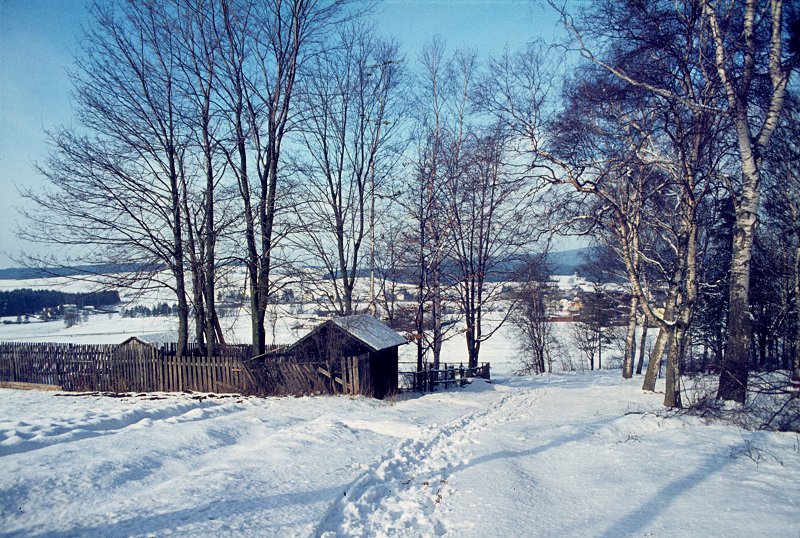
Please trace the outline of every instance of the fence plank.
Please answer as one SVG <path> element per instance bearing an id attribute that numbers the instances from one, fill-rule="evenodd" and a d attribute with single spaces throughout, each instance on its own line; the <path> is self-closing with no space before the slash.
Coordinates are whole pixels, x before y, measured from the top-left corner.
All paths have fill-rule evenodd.
<path id="1" fill-rule="evenodd" d="M 190 390 L 208 392 L 249 392 L 256 388 L 270 393 L 293 394 L 305 394 L 323 392 L 358 394 L 364 391 L 361 361 L 359 357 L 342 357 L 334 361 L 300 364 L 286 357 L 274 357 L 268 360 L 269 368 L 259 369 L 256 378 L 249 362 L 251 351 L 249 346 L 221 346 L 215 356 L 194 355 L 195 346 L 188 346 L 186 355 L 178 357 L 173 343 L 159 347 L 130 341 L 123 346 L 100 344 L 38 343 L 0 342 L 0 381 L 57 384 L 65 390 L 88 390 L 126 392 L 175 391 Z M 337 378 L 336 382 L 330 381 L 331 376 Z M 318 371 L 321 366 L 326 375 Z"/>

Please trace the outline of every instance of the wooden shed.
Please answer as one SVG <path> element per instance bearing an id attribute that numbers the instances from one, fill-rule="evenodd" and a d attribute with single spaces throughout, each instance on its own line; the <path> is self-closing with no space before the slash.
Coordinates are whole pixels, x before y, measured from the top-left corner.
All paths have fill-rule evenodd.
<path id="1" fill-rule="evenodd" d="M 317 370 L 330 377 L 331 386 L 335 389 L 337 383 L 343 386 L 342 392 L 363 394 L 381 398 L 398 390 L 398 346 L 408 343 L 405 338 L 372 316 L 364 314 L 341 317 L 329 320 L 316 327 L 308 334 L 284 350 L 282 354 L 301 364 L 322 364 Z"/>

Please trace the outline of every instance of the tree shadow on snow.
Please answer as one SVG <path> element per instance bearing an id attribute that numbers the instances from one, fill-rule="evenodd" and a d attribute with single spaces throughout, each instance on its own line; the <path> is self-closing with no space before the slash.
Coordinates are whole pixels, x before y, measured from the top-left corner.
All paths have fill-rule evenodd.
<path id="1" fill-rule="evenodd" d="M 718 451 L 709 455 L 691 472 L 666 484 L 648 499 L 642 501 L 639 507 L 620 519 L 600 536 L 608 538 L 637 534 L 643 530 L 645 526 L 667 511 L 670 506 L 683 495 L 701 484 L 712 476 L 721 472 L 727 467 L 734 462 L 736 458 Z M 663 532 L 680 534 L 682 532 L 687 532 L 687 529 L 665 528 Z M 673 520 L 676 524 L 680 521 L 685 521 L 681 517 L 677 517 Z M 731 447 L 725 447 L 725 452 L 731 451 Z"/>
<path id="2" fill-rule="evenodd" d="M 50 538 L 63 538 L 79 536 L 102 536 L 107 537 L 136 535 L 158 535 L 165 531 L 187 526 L 206 523 L 210 521 L 223 522 L 232 517 L 288 506 L 321 503 L 323 512 L 330 498 L 341 494 L 346 488 L 346 484 L 311 491 L 284 493 L 272 496 L 247 497 L 240 499 L 211 500 L 204 505 L 178 509 L 169 512 L 157 514 L 150 513 L 111 524 L 100 524 L 89 527 L 77 527 L 56 531 L 43 531 Z M 254 525 L 260 534 L 269 535 L 278 535 L 304 524 L 314 525 L 315 520 L 303 521 L 296 521 L 290 515 L 283 522 L 265 518 L 260 522 L 261 526 Z M 208 530 L 211 535 L 221 530 L 218 524 L 212 524 Z"/>
<path id="3" fill-rule="evenodd" d="M 643 501 L 638 508 L 619 520 L 601 535 L 604 538 L 612 538 L 637 534 L 643 530 L 645 526 L 667 510 L 669 506 L 688 491 L 696 487 L 712 476 L 721 472 L 737 459 L 730 456 L 730 452 L 735 447 L 725 446 L 723 450 L 717 451 L 707 456 L 694 471 L 666 484 L 648 499 Z M 558 447 L 586 439 L 607 425 L 616 421 L 620 417 L 610 417 L 602 421 L 581 425 L 583 430 L 556 438 L 538 446 L 519 451 L 503 450 L 478 457 L 452 467 L 448 471 L 453 474 L 471 467 L 476 467 L 489 462 L 509 458 L 528 458 Z M 668 532 L 678 532 L 680 529 L 667 529 Z"/>
<path id="4" fill-rule="evenodd" d="M 589 424 L 577 424 L 582 430 L 553 439 L 545 443 L 532 448 L 518 451 L 510 450 L 504 450 L 480 456 L 450 468 L 449 472 L 454 474 L 470 467 L 475 467 L 495 460 L 517 458 L 525 458 L 537 455 L 569 443 L 578 442 L 592 435 L 607 425 L 612 423 L 618 419 L 618 417 L 609 417 L 609 418 Z"/>

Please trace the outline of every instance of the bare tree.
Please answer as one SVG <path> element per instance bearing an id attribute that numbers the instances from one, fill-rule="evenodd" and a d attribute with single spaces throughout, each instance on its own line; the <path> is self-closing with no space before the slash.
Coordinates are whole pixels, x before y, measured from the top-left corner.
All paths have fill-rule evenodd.
<path id="1" fill-rule="evenodd" d="M 392 214 L 387 216 L 385 224 L 377 235 L 375 245 L 375 273 L 377 288 L 375 299 L 376 311 L 382 314 L 388 325 L 393 328 L 399 328 L 398 322 L 399 294 L 403 288 L 402 283 L 408 276 L 407 269 L 404 265 L 405 251 L 404 236 L 407 232 L 403 223 L 398 214 Z"/>
<path id="2" fill-rule="evenodd" d="M 552 299 L 547 280 L 549 273 L 546 262 L 546 254 L 530 259 L 524 271 L 524 280 L 520 289 L 515 291 L 515 305 L 509 319 L 511 324 L 519 335 L 518 346 L 523 353 L 522 365 L 517 374 L 541 374 L 545 372 L 552 373 L 553 356 L 555 339 L 552 324 L 549 319 L 549 303 Z"/>
<path id="3" fill-rule="evenodd" d="M 74 79 L 80 130 L 64 129 L 51 135 L 53 149 L 46 164 L 39 169 L 49 181 L 51 190 L 41 193 L 28 193 L 38 208 L 28 215 L 34 224 L 27 237 L 62 245 L 77 246 L 84 250 L 86 261 L 113 263 L 125 261 L 147 270 L 147 278 L 173 290 L 178 304 L 178 354 L 183 353 L 188 339 L 188 308 L 184 263 L 184 219 L 182 201 L 187 134 L 182 130 L 180 93 L 176 81 L 178 38 L 172 30 L 177 19 L 176 6 L 171 2 L 155 0 L 147 3 L 121 2 L 113 5 L 97 4 L 92 8 L 93 21 Z M 161 279 L 158 269 L 167 267 L 171 279 Z"/>
<path id="4" fill-rule="evenodd" d="M 741 183 L 733 189 L 732 196 L 735 201 L 736 216 L 731 264 L 729 310 L 725 356 L 717 395 L 720 399 L 744 402 L 746 397 L 752 330 L 749 295 L 751 259 L 760 203 L 761 166 L 772 136 L 779 124 L 784 105 L 784 98 L 791 74 L 800 59 L 800 50 L 789 51 L 785 45 L 784 4 L 782 0 L 754 0 L 726 5 L 719 5 L 708 0 L 699 0 L 709 35 L 709 44 L 713 49 L 714 66 L 726 98 L 722 110 L 732 121 L 737 140 L 741 167 Z"/>
<path id="5" fill-rule="evenodd" d="M 440 39 L 434 39 L 423 50 L 420 56 L 421 71 L 418 94 L 415 106 L 418 115 L 416 119 L 413 166 L 403 203 L 413 223 L 409 230 L 407 244 L 414 247 L 408 265 L 413 268 L 416 291 L 415 333 L 413 337 L 417 348 L 417 369 L 421 372 L 428 349 L 432 351 L 434 367 L 438 367 L 441 349 L 445 334 L 444 326 L 442 268 L 446 250 L 444 230 L 446 226 L 442 212 L 442 175 L 444 140 L 450 102 L 452 76 L 444 44 Z"/>
<path id="6" fill-rule="evenodd" d="M 299 119 L 300 149 L 294 159 L 299 178 L 295 193 L 295 215 L 299 222 L 299 232 L 292 237 L 296 248 L 309 253 L 303 263 L 323 266 L 325 280 L 310 279 L 330 297 L 332 309 L 343 315 L 355 313 L 354 290 L 360 274 L 367 267 L 368 241 L 373 229 L 373 212 L 376 192 L 382 189 L 398 158 L 391 142 L 398 130 L 400 105 L 399 88 L 401 62 L 396 44 L 379 40 L 371 32 L 353 25 L 344 26 L 328 49 L 313 59 L 307 67 L 309 74 L 302 81 L 299 104 L 302 110 Z"/>
<path id="7" fill-rule="evenodd" d="M 574 322 L 571 328 L 572 338 L 577 348 L 584 356 L 588 363 L 590 370 L 595 370 L 596 363 L 596 359 L 598 352 L 602 353 L 602 343 L 601 338 L 602 334 L 598 325 L 588 323 L 584 321 Z M 600 358 L 600 363 L 598 369 L 602 369 L 602 363 Z"/>
<path id="8" fill-rule="evenodd" d="M 218 228 L 215 212 L 218 201 L 215 197 L 227 162 L 219 159 L 218 143 L 220 123 L 216 97 L 218 89 L 218 69 L 221 39 L 218 29 L 218 12 L 213 4 L 202 2 L 196 3 L 183 0 L 179 5 L 179 40 L 181 84 L 186 103 L 184 117 L 198 151 L 187 155 L 186 160 L 193 163 L 199 172 L 202 186 L 199 207 L 193 212 L 189 199 L 190 179 L 183 176 L 184 216 L 186 220 L 187 244 L 191 271 L 196 325 L 196 339 L 201 348 L 210 358 L 214 353 L 215 343 L 222 342 L 223 338 L 215 306 L 217 244 Z"/>
<path id="9" fill-rule="evenodd" d="M 512 279 L 515 274 L 514 264 L 534 243 L 535 235 L 532 214 L 528 211 L 530 200 L 525 191 L 526 181 L 507 162 L 506 141 L 500 132 L 490 131 L 483 135 L 474 135 L 461 147 L 459 152 L 448 154 L 448 163 L 445 185 L 448 240 L 452 243 L 452 267 L 449 271 L 455 283 L 457 301 L 465 322 L 465 333 L 469 367 L 477 367 L 481 344 L 492 336 L 504 323 L 514 308 L 514 302 L 505 300 L 502 315 L 490 330 L 485 330 L 487 310 L 500 302 L 504 282 Z"/>
<path id="10" fill-rule="evenodd" d="M 315 1 L 298 0 L 234 1 L 223 2 L 228 51 L 226 58 L 229 99 L 236 105 L 232 117 L 237 148 L 236 167 L 245 220 L 246 262 L 250 284 L 253 354 L 263 354 L 265 347 L 265 319 L 271 286 L 271 272 L 274 266 L 277 242 L 287 232 L 276 229 L 276 216 L 280 209 L 279 203 L 281 156 L 285 135 L 291 126 L 292 102 L 298 75 L 305 60 L 317 53 L 321 43 L 338 20 L 347 0 Z M 249 155 L 245 155 L 244 132 L 249 138 Z M 254 167 L 246 164 L 247 159 L 255 163 Z M 243 113 L 247 128 L 241 125 Z"/>

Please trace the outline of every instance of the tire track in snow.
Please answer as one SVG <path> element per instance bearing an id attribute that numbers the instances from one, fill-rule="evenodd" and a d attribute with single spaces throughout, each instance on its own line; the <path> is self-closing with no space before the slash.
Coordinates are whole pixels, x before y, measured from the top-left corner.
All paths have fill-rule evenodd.
<path id="1" fill-rule="evenodd" d="M 377 536 L 440 535 L 446 532 L 446 525 L 438 516 L 438 508 L 443 499 L 453 491 L 449 483 L 451 473 L 470 462 L 463 457 L 464 447 L 479 442 L 475 435 L 483 430 L 525 417 L 536 402 L 535 390 L 530 389 L 512 390 L 483 410 L 466 414 L 440 427 L 434 427 L 420 437 L 409 439 L 393 450 L 381 461 L 356 479 L 342 496 L 333 503 L 312 535 L 327 538 L 343 536 Z"/>

